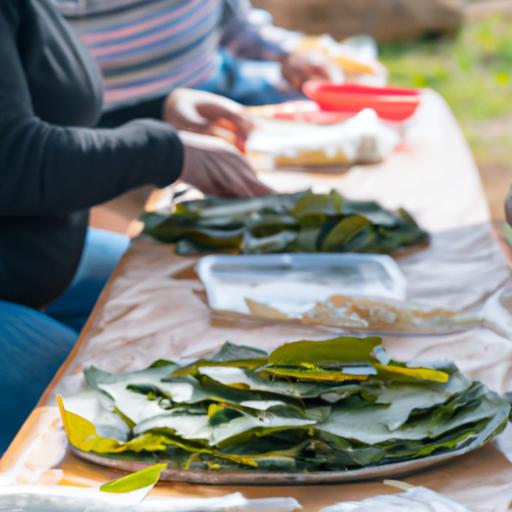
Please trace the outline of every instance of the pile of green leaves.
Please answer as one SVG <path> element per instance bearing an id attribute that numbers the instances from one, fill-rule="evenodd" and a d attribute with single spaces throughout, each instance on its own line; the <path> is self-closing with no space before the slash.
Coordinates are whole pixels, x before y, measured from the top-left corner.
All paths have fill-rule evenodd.
<path id="1" fill-rule="evenodd" d="M 149 212 L 143 213 L 144 233 L 162 242 L 176 244 L 176 253 L 186 255 L 215 252 L 255 254 L 289 252 L 337 252 L 396 253 L 407 247 L 426 244 L 429 237 L 405 210 L 401 209 L 396 212 L 384 209 L 376 202 L 352 201 L 342 197 L 338 192 L 332 191 L 328 194 L 317 194 L 307 191 L 294 194 L 271 195 L 262 197 L 232 200 L 209 198 L 179 203 L 172 214 Z"/>
<path id="2" fill-rule="evenodd" d="M 137 460 L 166 462 L 174 469 L 302 472 L 343 470 L 403 461 L 483 445 L 503 429 L 509 417 L 509 402 L 479 383 L 468 379 L 452 364 L 422 366 L 390 360 L 380 345 L 379 337 L 358 338 L 341 337 L 321 342 L 302 341 L 285 344 L 269 354 L 254 348 L 227 343 L 214 356 L 185 365 L 167 361 L 158 361 L 146 370 L 118 375 L 91 368 L 85 371 L 89 389 L 79 408 L 75 400 L 74 412 L 66 410 L 60 398 L 61 413 L 69 441 L 77 450 Z"/>

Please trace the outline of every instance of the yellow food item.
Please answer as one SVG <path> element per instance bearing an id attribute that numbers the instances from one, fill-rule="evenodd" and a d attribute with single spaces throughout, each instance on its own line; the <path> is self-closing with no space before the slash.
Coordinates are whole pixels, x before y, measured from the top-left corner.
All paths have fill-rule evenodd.
<path id="1" fill-rule="evenodd" d="M 286 320 L 290 318 L 287 315 L 277 309 L 270 306 L 253 300 L 245 297 L 245 301 L 251 315 L 258 317 L 274 319 L 279 320 Z"/>
<path id="2" fill-rule="evenodd" d="M 336 46 L 336 51 L 331 47 L 326 45 L 323 37 L 311 36 L 306 36 L 301 39 L 296 51 L 304 53 L 313 53 L 320 54 L 326 59 L 338 67 L 347 75 L 377 75 L 380 71 L 380 66 L 377 62 L 373 62 L 369 60 L 363 59 L 345 49 L 341 43 Z"/>
<path id="3" fill-rule="evenodd" d="M 348 75 L 353 75 L 368 74 L 373 75 L 378 73 L 377 67 L 365 62 L 356 60 L 346 55 L 336 55 L 331 57 L 334 62 Z"/>
<path id="4" fill-rule="evenodd" d="M 431 309 L 427 310 L 395 304 L 374 299 L 361 297 L 355 298 L 342 295 L 333 295 L 325 303 L 317 303 L 314 308 L 307 312 L 304 316 L 305 322 L 319 323 L 377 329 L 381 328 L 385 329 L 391 327 L 399 329 L 405 329 L 435 326 L 440 323 L 445 323 L 455 317 L 456 313 L 450 310 L 438 309 Z"/>
<path id="5" fill-rule="evenodd" d="M 309 150 L 305 149 L 293 155 L 280 154 L 275 157 L 275 165 L 279 167 L 299 167 L 318 166 L 341 165 L 350 164 L 351 162 L 345 153 L 340 149 L 334 151 L 328 154 L 326 151 L 320 150 Z"/>
<path id="6" fill-rule="evenodd" d="M 314 306 L 299 317 L 289 315 L 274 307 L 249 299 L 245 299 L 251 315 L 277 320 L 288 320 L 295 319 L 307 324 L 326 325 L 366 330 L 426 331 L 452 327 L 456 325 L 457 313 L 453 311 L 444 309 L 423 309 L 416 307 L 410 307 L 400 303 L 362 297 L 350 297 L 342 295 L 333 295 L 323 302 L 317 302 Z"/>

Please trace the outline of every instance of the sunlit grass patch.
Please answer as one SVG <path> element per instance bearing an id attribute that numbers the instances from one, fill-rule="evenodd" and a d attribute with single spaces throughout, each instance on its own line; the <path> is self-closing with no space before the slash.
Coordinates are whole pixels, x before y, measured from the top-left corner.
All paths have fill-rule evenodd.
<path id="1" fill-rule="evenodd" d="M 506 19 L 489 18 L 465 27 L 453 38 L 405 43 L 389 43 L 382 46 L 382 59 L 389 70 L 391 84 L 411 87 L 427 87 L 435 89 L 447 100 L 461 124 L 478 162 L 491 200 L 497 203 L 491 205 L 495 213 L 502 214 L 501 193 L 512 181 L 512 22 Z M 497 175 L 496 167 L 503 170 Z M 492 167 L 492 172 L 487 170 Z"/>

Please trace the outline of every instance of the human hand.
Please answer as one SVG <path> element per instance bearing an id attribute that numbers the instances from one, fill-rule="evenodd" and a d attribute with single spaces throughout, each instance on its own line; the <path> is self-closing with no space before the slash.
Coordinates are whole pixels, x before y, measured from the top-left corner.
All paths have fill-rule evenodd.
<path id="1" fill-rule="evenodd" d="M 219 138 L 187 132 L 180 132 L 180 137 L 184 145 L 184 162 L 181 176 L 182 180 L 194 186 L 206 194 L 229 198 L 238 197 L 250 197 L 272 193 L 272 189 L 263 184 L 258 178 L 246 159 L 234 146 Z"/>
<path id="2" fill-rule="evenodd" d="M 210 135 L 214 133 L 216 126 L 227 120 L 234 130 L 237 141 L 243 144 L 253 128 L 253 124 L 243 106 L 227 98 L 208 92 L 182 88 L 174 91 L 167 97 L 164 106 L 164 120 L 173 125 L 176 129 Z"/>
<path id="3" fill-rule="evenodd" d="M 292 52 L 281 60 L 282 68 L 282 74 L 286 80 L 299 90 L 301 90 L 304 83 L 309 80 L 335 80 L 334 70 L 322 56 L 321 54 L 310 52 Z"/>

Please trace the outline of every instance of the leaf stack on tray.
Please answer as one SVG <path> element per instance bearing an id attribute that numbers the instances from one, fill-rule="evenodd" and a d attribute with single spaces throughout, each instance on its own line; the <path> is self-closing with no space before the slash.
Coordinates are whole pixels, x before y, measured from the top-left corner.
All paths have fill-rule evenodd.
<path id="1" fill-rule="evenodd" d="M 220 471 L 317 472 L 353 469 L 411 460 L 435 454 L 474 448 L 486 443 L 504 428 L 509 415 L 509 403 L 480 383 L 469 380 L 451 363 L 423 366 L 390 360 L 382 348 L 378 337 L 357 338 L 342 337 L 320 342 L 301 341 L 284 344 L 269 354 L 258 349 L 226 343 L 214 356 L 185 364 L 159 360 L 146 370 L 116 375 L 93 368 L 86 370 L 86 379 L 90 389 L 80 395 L 59 402 L 68 440 L 78 451 L 145 462 L 164 461 L 173 469 Z"/>
<path id="2" fill-rule="evenodd" d="M 147 212 L 143 214 L 144 233 L 162 242 L 175 243 L 177 254 L 186 255 L 215 252 L 255 254 L 289 252 L 340 252 L 397 253 L 409 247 L 423 245 L 428 242 L 428 236 L 405 210 L 391 211 L 384 209 L 377 202 L 352 201 L 345 198 L 335 191 L 325 194 L 317 194 L 307 191 L 302 193 L 264 196 L 256 198 L 232 200 L 209 198 L 178 203 L 174 212 L 170 214 Z"/>

